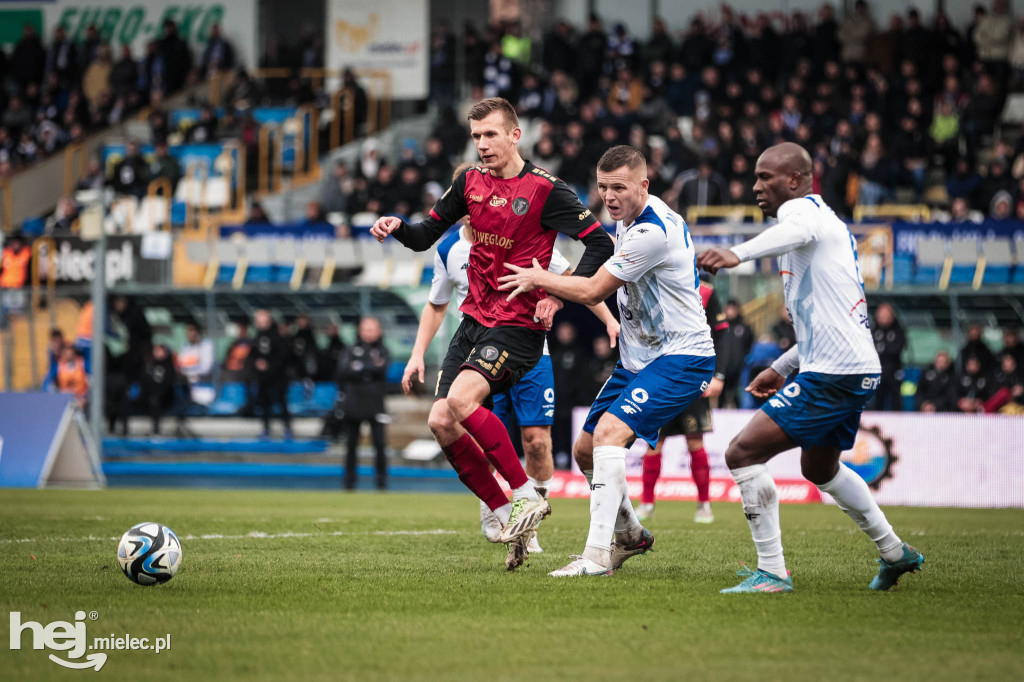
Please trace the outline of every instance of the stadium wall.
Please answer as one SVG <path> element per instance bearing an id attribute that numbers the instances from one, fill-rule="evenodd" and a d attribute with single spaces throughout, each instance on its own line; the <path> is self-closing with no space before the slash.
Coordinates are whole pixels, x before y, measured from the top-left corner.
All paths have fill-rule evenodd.
<path id="1" fill-rule="evenodd" d="M 869 483 L 879 504 L 917 506 L 988 507 L 1024 507 L 1024 419 L 1015 416 L 866 412 L 853 449 L 843 453 L 842 460 Z M 755 414 L 750 410 L 715 410 L 713 432 L 704 436 L 711 466 L 713 499 L 734 501 L 739 499 L 724 460 L 725 448 Z M 658 497 L 666 499 L 695 499 L 684 437 L 668 438 L 663 451 L 663 477 Z M 798 450 L 794 449 L 780 454 L 767 465 L 780 485 L 780 498 L 790 502 L 832 501 L 801 477 Z M 631 450 L 626 466 L 631 486 L 639 485 L 645 443 L 637 442 Z M 578 407 L 572 416 L 577 433 L 586 419 L 587 409 Z M 563 482 L 555 492 L 575 496 L 570 482 Z"/>

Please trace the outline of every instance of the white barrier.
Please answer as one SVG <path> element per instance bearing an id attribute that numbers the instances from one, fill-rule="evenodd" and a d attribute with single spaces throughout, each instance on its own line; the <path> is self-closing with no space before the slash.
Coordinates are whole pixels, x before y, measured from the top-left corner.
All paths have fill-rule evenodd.
<path id="1" fill-rule="evenodd" d="M 863 415 L 856 443 L 850 451 L 843 453 L 842 460 L 869 482 L 880 505 L 979 507 L 1024 507 L 1024 418 L 1016 416 L 869 412 Z M 711 465 L 713 481 L 731 482 L 724 460 L 724 452 L 730 441 L 749 421 L 755 411 L 737 410 L 714 410 L 714 432 L 705 435 L 705 445 Z M 663 473 L 670 482 L 676 477 L 689 478 L 689 458 L 683 436 L 667 440 L 663 453 Z M 769 469 L 780 484 L 797 487 L 801 479 L 798 450 L 781 453 L 769 463 Z M 641 457 L 648 447 L 639 441 L 632 448 L 627 463 L 627 475 L 639 477 L 641 473 Z M 580 432 L 588 409 L 576 408 L 573 415 L 574 432 Z M 686 488 L 673 483 L 680 491 L 669 496 L 678 499 L 690 499 Z M 721 493 L 728 499 L 730 491 L 726 486 Z"/>

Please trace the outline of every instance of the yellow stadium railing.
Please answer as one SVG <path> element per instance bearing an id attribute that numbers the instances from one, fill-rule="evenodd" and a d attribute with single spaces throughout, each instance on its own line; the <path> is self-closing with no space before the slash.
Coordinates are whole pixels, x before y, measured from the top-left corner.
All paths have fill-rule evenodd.
<path id="1" fill-rule="evenodd" d="M 930 210 L 926 204 L 882 204 L 878 205 L 855 205 L 853 217 L 856 224 L 867 218 L 892 218 L 922 222 L 929 222 L 931 218 Z"/>
<path id="2" fill-rule="evenodd" d="M 87 173 L 87 151 L 84 144 L 76 143 L 65 148 L 64 153 L 64 176 L 63 191 L 64 195 L 70 195 L 79 179 Z M 77 160 L 77 173 L 76 170 L 76 158 Z"/>
<path id="3" fill-rule="evenodd" d="M 282 179 L 283 167 L 283 132 L 280 125 L 273 123 L 266 123 L 259 129 L 258 148 L 258 157 L 257 194 L 261 196 L 281 190 L 283 185 Z"/>
<path id="4" fill-rule="evenodd" d="M 764 219 L 763 211 L 759 207 L 750 205 L 729 206 L 715 205 L 707 206 L 692 206 L 687 209 L 686 216 L 687 223 L 696 224 L 703 218 L 714 218 L 742 222 L 749 217 L 755 223 L 763 223 Z"/>

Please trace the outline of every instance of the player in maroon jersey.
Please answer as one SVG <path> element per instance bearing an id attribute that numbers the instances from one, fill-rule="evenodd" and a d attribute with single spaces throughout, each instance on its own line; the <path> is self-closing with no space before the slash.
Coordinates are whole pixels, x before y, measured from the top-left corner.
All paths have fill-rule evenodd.
<path id="1" fill-rule="evenodd" d="M 657 445 L 646 453 L 643 460 L 641 502 L 636 509 L 637 518 L 642 521 L 650 518 L 654 515 L 655 487 L 661 473 L 662 451 L 666 438 L 677 435 L 685 435 L 691 459 L 690 464 L 691 474 L 698 491 L 698 505 L 695 519 L 696 523 L 712 523 L 714 519 L 710 504 L 710 467 L 707 453 L 704 447 L 704 433 L 709 433 L 713 430 L 710 398 L 717 398 L 721 393 L 724 383 L 724 368 L 727 364 L 725 346 L 721 342 L 722 333 L 729 325 L 707 273 L 702 273 L 699 288 L 707 319 L 711 327 L 716 353 L 716 369 L 708 389 L 684 411 L 661 428 Z"/>
<path id="2" fill-rule="evenodd" d="M 504 275 L 506 261 L 529 268 L 535 258 L 547 268 L 558 232 L 582 241 L 587 247 L 573 275 L 590 277 L 613 252 L 613 242 L 596 219 L 564 182 L 521 158 L 517 148 L 521 133 L 514 108 L 503 98 L 485 98 L 469 112 L 471 134 L 482 163 L 463 172 L 435 205 L 427 219 L 411 226 L 397 217 L 381 217 L 370 231 L 379 242 L 392 235 L 411 250 L 425 251 L 467 213 L 471 219 L 471 248 L 468 267 L 469 293 L 461 307 L 464 318 L 450 345 L 435 384 L 435 402 L 427 423 L 462 482 L 493 510 L 504 525 L 501 541 L 510 544 L 506 567 L 513 570 L 525 560 L 528 539 L 551 508 L 530 483 L 502 422 L 482 404 L 493 394 L 503 392 L 520 380 L 541 358 L 545 335 L 544 324 L 535 317 L 536 304 L 548 295 L 538 289 L 508 301 L 506 293 L 499 290 L 498 278 Z M 514 490 L 510 505 L 488 468 L 489 461 Z"/>

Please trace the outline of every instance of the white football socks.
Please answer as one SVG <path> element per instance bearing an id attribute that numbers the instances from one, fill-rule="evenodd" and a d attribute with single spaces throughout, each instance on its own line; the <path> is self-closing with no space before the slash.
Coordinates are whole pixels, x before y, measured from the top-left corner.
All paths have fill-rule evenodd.
<path id="1" fill-rule="evenodd" d="M 590 502 L 591 522 L 584 556 L 603 566 L 610 566 L 610 551 L 612 540 L 626 487 L 625 470 L 626 448 L 614 446 L 596 446 L 593 451 L 593 459 L 594 467 L 592 477 Z"/>
<path id="2" fill-rule="evenodd" d="M 539 480 L 533 477 L 528 476 L 529 481 L 540 496 L 546 499 L 553 479 L 550 478 L 546 480 Z"/>
<path id="3" fill-rule="evenodd" d="M 509 521 L 511 512 L 511 503 L 507 503 L 493 511 L 503 527 L 507 525 Z"/>
<path id="4" fill-rule="evenodd" d="M 899 560 L 903 554 L 901 539 L 897 536 L 873 497 L 865 481 L 845 464 L 840 463 L 837 475 L 827 484 L 816 486 L 823 492 L 832 496 L 838 505 L 868 536 L 876 545 L 883 559 L 891 563 Z"/>
<path id="5" fill-rule="evenodd" d="M 777 490 L 774 482 L 765 465 L 760 464 L 731 470 L 732 475 L 740 490 L 743 507 L 758 554 L 758 568 L 784 579 L 788 576 L 784 560 L 779 515 L 779 503 Z"/>
<path id="6" fill-rule="evenodd" d="M 528 481 L 523 485 L 513 489 L 512 491 L 513 495 L 513 500 L 526 499 L 536 500 L 540 497 L 529 478 Z"/>

